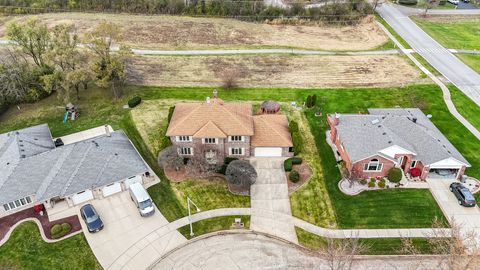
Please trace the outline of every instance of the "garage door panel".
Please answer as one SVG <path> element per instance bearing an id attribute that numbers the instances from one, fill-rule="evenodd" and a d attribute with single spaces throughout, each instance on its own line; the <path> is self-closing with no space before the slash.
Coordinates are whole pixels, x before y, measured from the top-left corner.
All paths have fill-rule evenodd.
<path id="1" fill-rule="evenodd" d="M 282 148 L 278 147 L 257 147 L 253 150 L 255 151 L 255 156 L 258 157 L 281 157 L 282 155 Z"/>
<path id="2" fill-rule="evenodd" d="M 114 183 L 109 185 L 108 185 L 103 188 L 102 191 L 104 197 L 107 197 L 122 191 L 121 184 L 119 183 Z"/>
<path id="3" fill-rule="evenodd" d="M 91 190 L 86 190 L 82 192 L 80 192 L 72 196 L 71 197 L 72 201 L 74 205 L 77 205 L 82 203 L 93 199 L 94 198 L 93 193 Z"/>
<path id="4" fill-rule="evenodd" d="M 143 180 L 141 176 L 133 176 L 135 177 L 131 177 L 125 180 L 125 185 L 128 190 L 129 188 L 129 186 L 134 183 L 138 183 L 143 184 Z"/>

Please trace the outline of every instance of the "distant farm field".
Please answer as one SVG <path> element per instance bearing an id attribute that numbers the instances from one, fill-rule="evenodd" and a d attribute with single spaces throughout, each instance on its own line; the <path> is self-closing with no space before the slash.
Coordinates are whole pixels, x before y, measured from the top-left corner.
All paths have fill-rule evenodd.
<path id="1" fill-rule="evenodd" d="M 51 14 L 34 15 L 51 26 L 63 23 L 76 24 L 80 34 L 92 29 L 103 20 L 116 23 L 124 30 L 124 42 L 128 45 L 135 48 L 175 49 L 191 49 L 252 48 L 287 47 L 342 51 L 351 50 L 370 50 L 384 45 L 389 39 L 376 24 L 373 17 L 369 17 L 357 26 L 310 26 L 278 25 L 244 22 L 232 19 L 182 17 L 178 16 L 149 16 L 118 14 L 119 15 L 80 13 L 55 13 Z M 6 24 L 12 21 L 23 21 L 33 16 L 14 16 L 10 17 L 0 17 L 0 38 L 5 39 Z"/>
<path id="2" fill-rule="evenodd" d="M 133 84 L 144 85 L 171 86 L 218 86 L 229 77 L 233 77 L 239 87 L 294 87 L 298 88 L 311 87 L 372 86 L 401 86 L 411 84 L 428 82 L 427 79 L 421 77 L 420 71 L 408 63 L 403 57 L 395 55 L 343 56 L 292 55 L 232 55 L 228 56 L 166 56 L 134 57 L 128 68 L 128 81 Z"/>

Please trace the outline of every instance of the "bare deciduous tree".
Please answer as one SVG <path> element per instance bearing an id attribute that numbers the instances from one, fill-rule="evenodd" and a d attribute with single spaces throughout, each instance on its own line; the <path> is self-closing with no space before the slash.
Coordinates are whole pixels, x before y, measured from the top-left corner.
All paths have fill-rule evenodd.
<path id="1" fill-rule="evenodd" d="M 243 188 L 247 189 L 256 182 L 257 177 L 257 173 L 252 165 L 247 161 L 240 160 L 236 160 L 229 163 L 227 167 L 225 175 L 227 180 L 231 185 L 243 187 Z"/>
<path id="2" fill-rule="evenodd" d="M 220 73 L 220 79 L 222 83 L 222 87 L 226 89 L 233 89 L 238 87 L 238 79 L 240 76 L 240 72 L 234 68 L 228 68 L 226 69 Z"/>
<path id="3" fill-rule="evenodd" d="M 358 235 L 343 239 L 331 238 L 326 238 L 326 244 L 320 251 L 323 256 L 324 256 L 328 269 L 333 270 L 348 270 L 352 269 L 352 266 L 355 256 L 362 254 L 368 251 L 369 247 L 360 241 Z"/>
<path id="4" fill-rule="evenodd" d="M 158 161 L 159 165 L 163 168 L 171 168 L 175 170 L 176 171 L 178 171 L 184 168 L 184 165 L 183 158 L 179 155 L 175 146 L 170 146 L 160 151 L 158 158 Z"/>

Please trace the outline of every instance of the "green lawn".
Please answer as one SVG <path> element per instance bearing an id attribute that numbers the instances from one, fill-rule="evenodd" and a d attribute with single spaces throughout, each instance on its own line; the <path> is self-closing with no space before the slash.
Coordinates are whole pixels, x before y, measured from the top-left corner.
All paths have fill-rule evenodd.
<path id="1" fill-rule="evenodd" d="M 232 224 L 235 222 L 235 218 L 241 218 L 242 223 L 244 223 L 244 229 L 249 229 L 250 225 L 250 216 L 245 216 L 239 215 L 241 216 L 231 216 L 217 217 L 204 220 L 196 222 L 192 224 L 194 235 L 193 237 L 190 234 L 190 229 L 189 225 L 187 225 L 178 229 L 179 232 L 188 239 L 198 236 L 216 231 L 227 230 L 231 229 Z"/>
<path id="2" fill-rule="evenodd" d="M 33 222 L 25 222 L 16 228 L 7 243 L 0 247 L 0 269 L 34 269 L 38 270 L 63 269 L 67 270 L 72 269 L 102 269 L 89 247 L 83 234 L 76 235 L 56 243 L 48 243 L 44 242 L 39 233 L 37 225 Z"/>
<path id="3" fill-rule="evenodd" d="M 416 23 L 431 36 L 440 43 L 447 48 L 462 49 L 480 49 L 480 16 L 463 16 L 456 19 L 450 15 L 448 18 L 437 20 L 433 15 L 431 19 L 418 16 L 413 17 Z"/>
<path id="4" fill-rule="evenodd" d="M 462 61 L 468 65 L 474 70 L 478 73 L 480 73 L 480 55 L 466 54 L 457 54 L 456 56 L 462 60 Z M 479 49 L 480 51 L 480 48 L 478 48 Z"/>
<path id="5" fill-rule="evenodd" d="M 339 178 L 338 171 L 334 163 L 333 154 L 324 141 L 325 122 L 325 113 L 340 112 L 365 112 L 368 107 L 391 107 L 398 106 L 423 108 L 423 112 L 433 114 L 432 120 L 472 164 L 473 168 L 467 169 L 467 174 L 479 177 L 480 159 L 480 144 L 463 126 L 450 115 L 442 100 L 440 88 L 433 85 L 417 85 L 400 88 L 328 89 L 243 89 L 220 91 L 220 96 L 226 100 L 263 100 L 272 99 L 284 102 L 296 101 L 302 103 L 307 95 L 317 94 L 319 100 L 324 100 L 325 104 L 320 108 L 307 111 L 305 115 L 315 136 L 316 144 L 320 154 L 322 176 L 313 181 L 297 192 L 301 193 L 298 198 L 309 198 L 302 203 L 296 216 L 309 220 L 316 220 L 322 225 L 322 213 L 315 198 L 319 194 L 324 194 L 321 187 L 326 185 L 339 227 L 429 227 L 430 220 L 440 213 L 427 190 L 387 190 L 367 193 L 350 199 L 338 193 L 336 182 Z M 131 112 L 120 108 L 128 98 L 137 93 L 145 100 L 167 99 L 176 100 L 202 100 L 211 94 L 212 88 L 183 88 L 141 87 L 131 86 L 126 91 L 125 98 L 120 101 L 114 101 L 102 91 L 95 89 L 82 93 L 82 99 L 79 104 L 82 114 L 73 127 L 62 124 L 62 108 L 57 108 L 60 104 L 54 96 L 30 106 L 22 106 L 20 112 L 15 108 L 7 112 L 0 120 L 0 133 L 13 129 L 46 122 L 52 127 L 53 136 L 58 136 L 107 123 L 111 124 L 116 128 L 123 128 L 152 168 L 162 177 L 162 173 L 156 162 L 156 157 L 149 150 L 132 121 Z M 164 181 L 148 190 L 169 221 L 186 215 L 183 196 L 178 196 L 169 181 Z M 468 108 L 467 100 L 458 99 L 454 97 L 454 101 L 461 109 L 464 105 Z M 478 121 L 480 114 L 472 114 L 468 119 L 473 122 Z M 312 116 L 317 109 L 324 114 L 320 119 Z M 364 220 L 364 215 L 374 215 Z"/>
<path id="6" fill-rule="evenodd" d="M 367 247 L 366 251 L 361 254 L 363 255 L 409 255 L 402 252 L 403 243 L 401 238 L 360 238 L 358 243 L 361 243 Z M 302 246 L 306 247 L 313 250 L 318 250 L 326 248 L 327 243 L 325 238 L 311 233 L 304 230 L 300 228 L 296 227 L 296 231 L 299 242 Z M 433 249 L 426 238 L 410 238 L 415 248 L 422 254 L 431 254 Z"/>

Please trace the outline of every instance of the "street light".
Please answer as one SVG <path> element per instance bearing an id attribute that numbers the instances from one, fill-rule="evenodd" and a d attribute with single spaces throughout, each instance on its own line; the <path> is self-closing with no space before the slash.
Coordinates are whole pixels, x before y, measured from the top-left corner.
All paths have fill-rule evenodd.
<path id="1" fill-rule="evenodd" d="M 201 211 L 199 207 L 191 200 L 189 196 L 187 196 L 188 213 L 189 217 L 188 216 L 189 221 L 190 231 L 190 236 L 192 236 L 194 235 L 193 230 L 191 218 L 190 202 L 191 203 L 196 207 L 197 212 L 199 212 Z"/>

